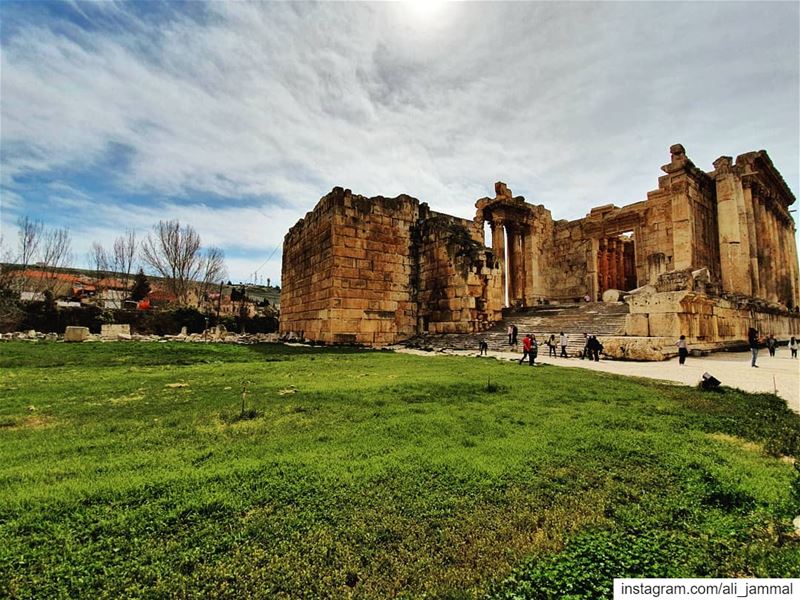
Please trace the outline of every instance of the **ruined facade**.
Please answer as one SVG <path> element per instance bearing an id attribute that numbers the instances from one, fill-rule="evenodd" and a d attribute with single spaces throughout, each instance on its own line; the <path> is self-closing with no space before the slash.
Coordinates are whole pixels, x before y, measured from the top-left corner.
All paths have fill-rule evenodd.
<path id="1" fill-rule="evenodd" d="M 646 200 L 622 207 L 609 205 L 593 208 L 584 219 L 555 221 L 547 208 L 529 204 L 498 181 L 494 197 L 478 199 L 474 221 L 432 212 L 427 205 L 409 196 L 365 198 L 337 187 L 291 229 L 284 240 L 281 329 L 315 341 L 388 345 L 421 333 L 464 333 L 480 331 L 500 319 L 503 307 L 530 307 L 542 304 L 627 299 L 630 306 L 628 336 L 669 336 L 685 334 L 692 340 L 723 341 L 743 338 L 748 327 L 766 315 L 775 334 L 798 333 L 800 294 L 795 225 L 788 208 L 796 199 L 764 150 L 716 160 L 713 171 L 704 172 L 690 161 L 680 144 L 670 147 L 671 161 L 663 166 L 657 189 L 648 193 Z M 490 249 L 483 245 L 486 224 L 491 229 Z"/>
<path id="2" fill-rule="evenodd" d="M 368 198 L 352 194 L 350 190 L 336 188 L 287 233 L 284 244 L 281 302 L 281 331 L 298 333 L 307 339 L 329 343 L 350 343 L 384 345 L 412 337 L 421 331 L 444 333 L 466 333 L 481 330 L 500 318 L 503 302 L 499 265 L 473 234 L 472 222 L 431 211 L 427 205 L 409 196 Z"/>

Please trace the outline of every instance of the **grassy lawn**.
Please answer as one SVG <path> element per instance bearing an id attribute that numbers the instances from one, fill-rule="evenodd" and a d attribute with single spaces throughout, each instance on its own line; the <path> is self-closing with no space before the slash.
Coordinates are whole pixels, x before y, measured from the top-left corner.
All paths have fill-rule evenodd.
<path id="1" fill-rule="evenodd" d="M 166 343 L 73 344 L 8 342 L 0 345 L 0 596 L 48 598 L 192 597 L 335 598 L 582 598 L 609 597 L 614 576 L 800 576 L 800 540 L 792 532 L 791 519 L 800 513 L 800 479 L 791 459 L 800 448 L 800 419 L 774 396 L 746 394 L 728 389 L 715 393 L 559 367 L 537 368 L 459 357 L 430 358 L 371 351 Z M 248 381 L 247 408 L 259 411 L 253 418 L 238 419 L 243 381 Z"/>

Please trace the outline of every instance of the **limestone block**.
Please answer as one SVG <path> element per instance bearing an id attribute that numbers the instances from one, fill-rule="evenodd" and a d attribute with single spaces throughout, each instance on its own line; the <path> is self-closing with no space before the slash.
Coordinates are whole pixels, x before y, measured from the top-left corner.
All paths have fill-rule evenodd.
<path id="1" fill-rule="evenodd" d="M 128 324 L 103 324 L 101 327 L 101 338 L 106 339 L 118 339 L 120 335 L 124 335 L 131 336 L 130 325 Z"/>
<path id="2" fill-rule="evenodd" d="M 628 338 L 614 337 L 612 338 L 603 338 L 604 354 L 615 359 L 639 361 L 663 361 L 675 352 L 665 351 L 669 343 L 669 339 L 665 340 L 656 338 Z"/>
<path id="3" fill-rule="evenodd" d="M 629 336 L 641 336 L 645 337 L 650 335 L 649 330 L 649 314 L 630 314 L 626 315 L 624 332 Z"/>
<path id="4" fill-rule="evenodd" d="M 64 339 L 65 342 L 83 342 L 89 338 L 89 328 L 85 327 L 72 326 L 68 326 L 65 330 Z"/>
<path id="5" fill-rule="evenodd" d="M 690 292 L 683 291 L 681 292 L 661 292 L 653 294 L 639 294 L 627 296 L 626 301 L 630 308 L 630 313 L 675 313 L 684 311 L 683 301 Z"/>
<path id="6" fill-rule="evenodd" d="M 681 322 L 678 315 L 674 312 L 667 312 L 663 313 L 649 314 L 649 334 L 652 336 L 657 336 L 673 338 L 678 338 L 681 334 Z"/>

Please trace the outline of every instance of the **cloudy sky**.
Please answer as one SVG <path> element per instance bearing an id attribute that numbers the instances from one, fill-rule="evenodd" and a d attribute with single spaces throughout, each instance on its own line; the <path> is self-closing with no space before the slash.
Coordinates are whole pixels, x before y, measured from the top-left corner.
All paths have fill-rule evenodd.
<path id="1" fill-rule="evenodd" d="M 17 217 L 27 215 L 71 230 L 77 262 L 87 263 L 86 253 L 93 240 L 108 245 L 129 226 L 143 236 L 158 219 L 177 218 L 196 227 L 205 244 L 223 246 L 233 280 L 279 279 L 282 238 L 288 228 L 337 184 L 364 195 L 411 194 L 440 211 L 472 218 L 475 199 L 491 194 L 498 179 L 531 202 L 546 204 L 556 218 L 579 218 L 595 205 L 637 202 L 656 186 L 671 143 L 682 142 L 696 165 L 710 171 L 715 158 L 765 148 L 797 196 L 799 189 L 800 4 L 755 2 L 661 3 L 629 2 L 462 3 L 20 2 L 0 3 L 0 162 L 1 224 L 6 246 L 15 244 Z"/>

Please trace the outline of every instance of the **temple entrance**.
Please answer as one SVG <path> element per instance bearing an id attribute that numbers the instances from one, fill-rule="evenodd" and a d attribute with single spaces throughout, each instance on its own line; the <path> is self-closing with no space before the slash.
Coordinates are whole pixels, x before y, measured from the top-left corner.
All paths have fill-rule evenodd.
<path id="1" fill-rule="evenodd" d="M 604 291 L 611 289 L 629 291 L 637 287 L 637 283 L 634 240 L 632 231 L 600 238 L 597 259 L 598 293 L 597 299 L 601 301 Z"/>
<path id="2" fill-rule="evenodd" d="M 524 227 L 516 223 L 499 220 L 487 221 L 491 234 L 491 246 L 497 267 L 501 268 L 504 293 L 505 306 L 517 307 L 525 305 L 525 291 L 528 268 L 525 257 L 526 232 Z"/>

